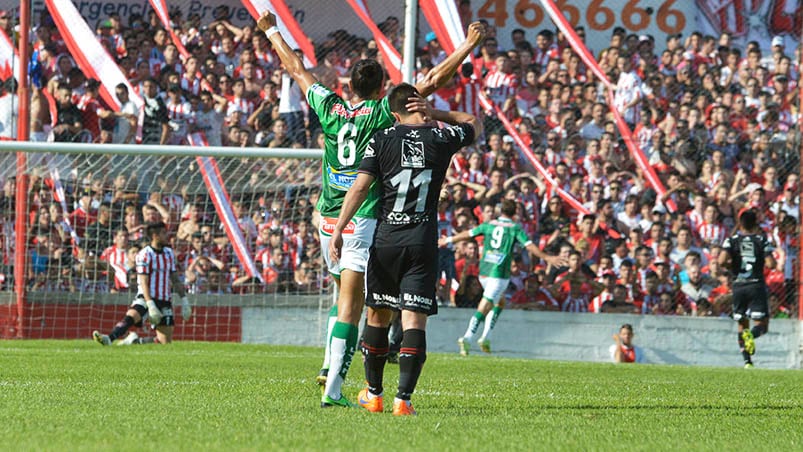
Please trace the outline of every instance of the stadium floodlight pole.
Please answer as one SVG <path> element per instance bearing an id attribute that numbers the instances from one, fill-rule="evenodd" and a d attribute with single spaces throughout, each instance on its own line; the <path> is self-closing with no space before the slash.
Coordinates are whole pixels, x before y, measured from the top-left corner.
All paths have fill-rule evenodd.
<path id="1" fill-rule="evenodd" d="M 279 158 L 308 159 L 319 159 L 323 156 L 321 149 L 267 148 L 235 147 L 212 146 L 204 147 L 172 145 L 103 144 L 64 143 L 56 142 L 12 142 L 0 141 L 0 153 L 16 151 L 31 152 L 42 152 L 62 154 L 127 155 L 131 156 L 164 155 L 188 157 Z"/>
<path id="2" fill-rule="evenodd" d="M 27 244 L 28 192 L 27 155 L 17 150 L 17 171 L 15 201 L 15 233 L 14 280 L 17 309 L 17 325 L 16 338 L 24 338 L 24 321 L 26 292 Z M 20 7 L 19 59 L 20 63 L 17 93 L 19 103 L 17 133 L 17 139 L 25 141 L 29 140 L 30 118 L 30 100 L 27 62 L 30 60 L 29 53 L 29 30 L 31 14 L 31 0 L 21 0 Z"/>
<path id="3" fill-rule="evenodd" d="M 405 15 L 405 23 L 403 49 L 403 55 L 402 78 L 404 82 L 414 84 L 413 74 L 415 65 L 416 30 L 417 24 L 418 9 L 417 0 L 406 0 Z"/>

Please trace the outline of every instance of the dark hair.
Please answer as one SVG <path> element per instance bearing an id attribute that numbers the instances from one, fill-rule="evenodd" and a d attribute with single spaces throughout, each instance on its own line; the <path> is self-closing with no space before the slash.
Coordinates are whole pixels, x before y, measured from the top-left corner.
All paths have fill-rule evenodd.
<path id="1" fill-rule="evenodd" d="M 508 199 L 504 199 L 501 204 L 501 211 L 503 215 L 510 217 L 514 216 L 516 214 L 517 206 L 516 202 L 512 200 Z"/>
<path id="2" fill-rule="evenodd" d="M 352 90 L 360 97 L 364 99 L 369 98 L 380 90 L 384 79 L 384 70 L 376 60 L 370 59 L 358 61 L 351 70 L 351 80 Z"/>
<path id="3" fill-rule="evenodd" d="M 151 239 L 153 235 L 158 233 L 162 230 L 166 229 L 166 223 L 159 221 L 161 222 L 154 222 L 146 224 L 146 236 Z"/>
<path id="4" fill-rule="evenodd" d="M 633 331 L 633 328 L 631 324 L 625 323 L 627 324 L 623 324 L 620 328 L 620 330 L 624 329 L 628 330 L 632 335 Z"/>
<path id="5" fill-rule="evenodd" d="M 757 222 L 757 216 L 755 210 L 749 209 L 742 212 L 739 216 L 739 221 L 742 228 L 746 230 L 751 230 L 756 228 Z"/>
<path id="6" fill-rule="evenodd" d="M 413 97 L 419 94 L 415 87 L 407 83 L 401 83 L 391 89 L 387 95 L 390 108 L 392 112 L 402 115 L 407 115 L 409 112 L 406 106 L 410 97 Z"/>

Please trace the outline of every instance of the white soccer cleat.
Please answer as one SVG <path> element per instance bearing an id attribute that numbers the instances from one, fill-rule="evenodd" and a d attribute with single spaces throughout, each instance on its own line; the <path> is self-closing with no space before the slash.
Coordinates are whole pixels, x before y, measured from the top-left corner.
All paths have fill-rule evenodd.
<path id="1" fill-rule="evenodd" d="M 139 338 L 138 333 L 131 331 L 126 338 L 118 342 L 116 345 L 120 346 L 125 345 L 130 345 L 137 341 Z"/>

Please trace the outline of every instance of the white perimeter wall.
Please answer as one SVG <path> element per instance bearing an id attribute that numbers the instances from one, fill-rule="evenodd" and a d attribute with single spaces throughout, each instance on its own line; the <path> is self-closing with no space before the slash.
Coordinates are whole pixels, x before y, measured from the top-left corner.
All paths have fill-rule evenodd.
<path id="1" fill-rule="evenodd" d="M 505 310 L 502 314 L 493 333 L 492 347 L 495 356 L 556 360 L 603 362 L 610 360 L 609 350 L 613 335 L 622 323 L 632 323 L 636 334 L 634 342 L 644 350 L 647 363 L 716 366 L 740 366 L 742 361 L 737 345 L 735 321 L 727 319 L 597 314 L 575 314 Z M 323 346 L 326 319 L 319 311 L 301 308 L 242 308 L 242 337 L 244 343 L 262 343 L 284 345 Z M 759 368 L 801 368 L 802 324 L 795 320 L 773 320 L 770 324 L 770 333 L 756 341 L 757 352 L 754 361 Z M 457 353 L 456 340 L 465 330 L 473 309 L 442 309 L 438 315 L 430 318 L 428 326 L 428 352 Z M 482 354 L 475 345 L 474 354 Z"/>

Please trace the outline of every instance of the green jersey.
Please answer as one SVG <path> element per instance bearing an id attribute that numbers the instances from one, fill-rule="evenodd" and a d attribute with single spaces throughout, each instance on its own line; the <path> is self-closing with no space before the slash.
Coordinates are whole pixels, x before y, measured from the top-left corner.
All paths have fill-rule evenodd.
<path id="1" fill-rule="evenodd" d="M 510 219 L 503 217 L 482 224 L 470 230 L 469 234 L 473 237 L 480 235 L 484 236 L 483 246 L 484 248 L 479 270 L 481 276 L 505 279 L 510 278 L 513 245 L 517 242 L 524 246 L 532 243 L 521 226 Z"/>
<path id="2" fill-rule="evenodd" d="M 367 100 L 351 107 L 334 92 L 320 83 L 315 83 L 307 91 L 307 100 L 309 105 L 319 118 L 325 138 L 324 152 L 322 163 L 322 192 L 316 207 L 324 217 L 337 217 L 341 209 L 346 193 L 356 179 L 358 170 L 367 144 L 375 132 L 392 126 L 395 121 L 390 111 L 387 97 L 380 100 Z M 374 182 L 368 196 L 354 216 L 362 218 L 375 218 L 380 195 Z"/>

